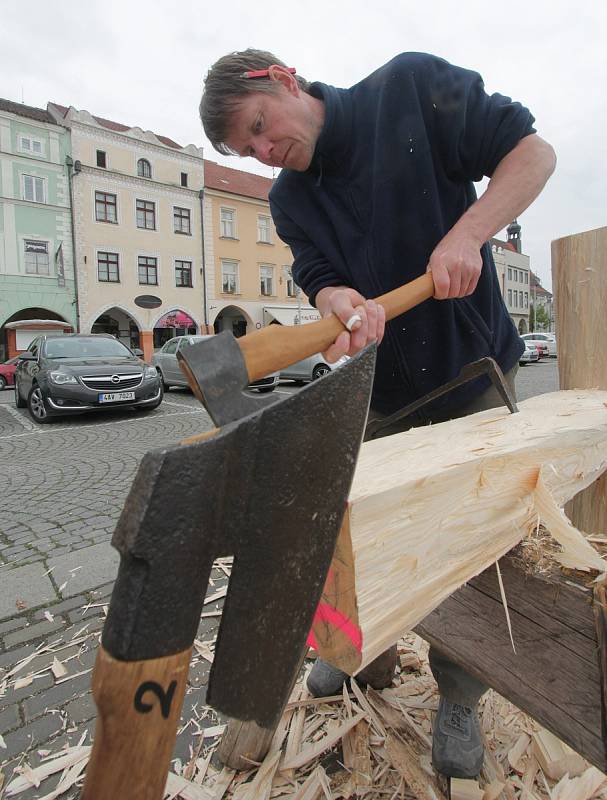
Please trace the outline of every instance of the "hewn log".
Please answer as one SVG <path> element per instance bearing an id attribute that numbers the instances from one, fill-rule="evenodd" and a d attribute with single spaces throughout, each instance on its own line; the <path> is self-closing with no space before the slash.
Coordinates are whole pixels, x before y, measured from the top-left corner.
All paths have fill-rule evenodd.
<path id="1" fill-rule="evenodd" d="M 558 239 L 552 243 L 552 271 L 558 339 L 558 362 L 561 389 L 586 388 L 607 389 L 607 348 L 605 344 L 605 310 L 607 306 L 607 227 Z M 602 477 L 577 496 L 567 507 L 567 514 L 576 526 L 589 533 L 607 530 L 607 474 Z"/>
<path id="2" fill-rule="evenodd" d="M 350 582 L 341 577 L 342 593 L 336 593 L 330 574 L 323 603 L 334 606 L 333 624 L 342 632 L 350 629 L 350 644 L 343 659 L 335 660 L 336 636 L 327 636 L 326 619 L 313 627 L 320 655 L 354 673 L 410 630 L 454 591 L 505 554 L 542 520 L 571 551 L 570 564 L 582 559 L 603 572 L 605 564 L 568 522 L 558 507 L 592 482 L 607 466 L 607 391 L 571 391 L 539 396 L 521 403 L 519 414 L 510 415 L 505 409 L 494 409 L 460 419 L 363 444 L 347 508 L 352 557 L 340 561 L 353 563 Z M 356 621 L 347 611 L 353 607 L 352 594 L 359 614 Z M 363 648 L 354 646 L 357 635 Z"/>

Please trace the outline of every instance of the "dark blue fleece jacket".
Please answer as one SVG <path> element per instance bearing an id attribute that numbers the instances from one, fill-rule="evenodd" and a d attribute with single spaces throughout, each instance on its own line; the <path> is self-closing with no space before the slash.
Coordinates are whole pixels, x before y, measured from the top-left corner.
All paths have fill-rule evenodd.
<path id="1" fill-rule="evenodd" d="M 427 54 L 407 53 L 398 56 L 350 89 L 341 89 L 315 82 L 308 91 L 325 103 L 325 120 L 310 169 L 303 173 L 283 169 L 270 193 L 270 205 L 278 234 L 293 249 L 293 276 L 314 303 L 317 292 L 326 286 L 349 285 L 371 299 L 424 274 L 432 251 L 476 198 L 473 182 L 492 174 L 499 162 L 525 136 L 534 132 L 532 114 L 522 106 L 499 94 L 487 95 L 479 75 Z M 489 244 L 482 246 L 483 269 L 476 291 L 467 298 L 442 301 L 430 300 L 390 322 L 378 354 L 372 406 L 388 414 L 455 377 L 463 365 L 488 354 L 496 359 L 505 373 L 515 365 L 524 347 L 504 305 Z M 426 419 L 447 414 L 467 404 L 490 384 L 484 378 L 451 393 L 426 410 Z"/>

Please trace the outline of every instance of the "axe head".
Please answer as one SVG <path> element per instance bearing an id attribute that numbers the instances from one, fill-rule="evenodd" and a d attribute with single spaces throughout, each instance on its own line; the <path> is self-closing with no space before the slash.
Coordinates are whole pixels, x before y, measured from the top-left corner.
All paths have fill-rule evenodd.
<path id="1" fill-rule="evenodd" d="M 253 396 L 245 391 L 250 383 L 244 358 L 236 339 L 231 332 L 225 331 L 177 352 L 177 357 L 181 367 L 195 396 L 202 402 L 216 426 L 220 427 L 251 414 L 275 401 L 274 397 Z"/>
<path id="2" fill-rule="evenodd" d="M 149 453 L 143 459 L 112 541 L 121 553 L 121 563 L 103 635 L 103 646 L 115 658 L 130 661 L 161 658 L 189 648 L 195 637 L 212 564 L 216 557 L 233 555 L 234 561 L 211 670 L 207 702 L 235 719 L 253 720 L 265 728 L 276 723 L 291 689 L 334 550 L 351 485 L 368 410 L 375 359 L 375 346 L 371 346 L 319 381 L 314 382 L 298 392 L 231 423 L 206 440 Z"/>

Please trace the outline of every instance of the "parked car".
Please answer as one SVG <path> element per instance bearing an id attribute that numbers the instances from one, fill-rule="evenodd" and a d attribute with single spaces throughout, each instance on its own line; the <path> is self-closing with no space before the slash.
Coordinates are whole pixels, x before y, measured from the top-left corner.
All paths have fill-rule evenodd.
<path id="1" fill-rule="evenodd" d="M 529 343 L 525 342 L 525 350 L 521 355 L 519 361 L 519 365 L 523 366 L 523 365 L 539 361 L 540 356 L 537 347 Z"/>
<path id="2" fill-rule="evenodd" d="M 133 351 L 109 334 L 70 334 L 61 336 L 39 336 L 29 345 L 28 350 L 19 355 L 15 378 L 15 404 L 19 409 L 27 406 L 33 421 L 46 424 L 52 416 L 79 413 L 94 410 L 120 407 L 150 410 L 159 406 L 163 398 L 162 384 L 155 368 L 146 364 L 139 356 L 144 354 L 139 350 Z"/>
<path id="3" fill-rule="evenodd" d="M 524 334 L 520 337 L 525 341 L 540 346 L 542 354 L 548 356 L 557 358 L 557 347 L 555 334 L 534 332 L 532 333 Z"/>
<path id="4" fill-rule="evenodd" d="M 0 365 L 0 391 L 14 384 L 14 376 L 18 360 L 18 357 L 14 357 L 1 364 Z"/>
<path id="5" fill-rule="evenodd" d="M 334 363 L 327 362 L 320 353 L 319 353 L 302 360 L 280 371 L 280 380 L 287 379 L 292 380 L 299 384 L 313 381 L 322 377 L 343 364 L 348 360 L 348 356 L 344 356 Z"/>
<path id="6" fill-rule="evenodd" d="M 160 350 L 154 354 L 152 362 L 161 378 L 164 391 L 168 391 L 171 386 L 187 387 L 188 383 L 177 359 L 177 352 L 208 338 L 212 335 L 185 335 L 175 337 L 167 341 Z M 275 372 L 250 384 L 248 388 L 257 390 L 262 393 L 272 392 L 278 384 L 279 378 L 278 373 Z"/>

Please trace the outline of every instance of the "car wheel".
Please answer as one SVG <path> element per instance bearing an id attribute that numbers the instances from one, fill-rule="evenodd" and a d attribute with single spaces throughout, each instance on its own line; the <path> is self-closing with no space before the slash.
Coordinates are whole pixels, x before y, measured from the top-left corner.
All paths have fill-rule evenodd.
<path id="1" fill-rule="evenodd" d="M 14 389 L 15 399 L 15 404 L 16 408 L 25 408 L 27 404 L 26 403 L 21 396 L 20 392 L 19 392 L 17 380 L 15 379 Z"/>
<path id="2" fill-rule="evenodd" d="M 168 392 L 170 388 L 170 384 L 169 386 L 165 381 L 162 371 L 159 369 L 157 369 L 158 374 L 161 379 L 163 392 Z"/>
<path id="3" fill-rule="evenodd" d="M 0 375 L 0 391 L 6 388 L 7 384 L 7 382 L 6 378 L 2 375 Z"/>
<path id="4" fill-rule="evenodd" d="M 29 394 L 27 404 L 30 415 L 35 422 L 39 424 L 43 424 L 49 422 L 49 416 L 40 386 L 34 385 Z"/>
<path id="5" fill-rule="evenodd" d="M 314 367 L 312 375 L 314 381 L 328 374 L 331 370 L 329 366 L 325 364 L 319 364 Z"/>

